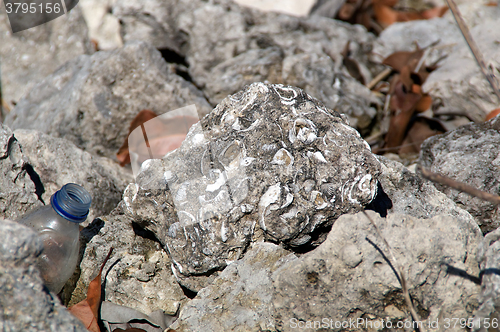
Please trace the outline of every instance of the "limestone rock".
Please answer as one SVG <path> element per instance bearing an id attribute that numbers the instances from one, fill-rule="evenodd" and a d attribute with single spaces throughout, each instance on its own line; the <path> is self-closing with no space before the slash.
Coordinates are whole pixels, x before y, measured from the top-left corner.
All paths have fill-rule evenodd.
<path id="1" fill-rule="evenodd" d="M 372 201 L 376 193 L 380 165 L 359 133 L 347 124 L 340 114 L 325 107 L 298 88 L 259 83 L 255 83 L 236 94 L 229 96 L 199 123 L 192 127 L 181 147 L 169 153 L 161 160 L 149 160 L 144 163 L 137 178 L 137 184 L 129 185 L 124 194 L 128 212 L 135 222 L 155 233 L 171 256 L 176 272 L 185 276 L 205 274 L 225 267 L 229 262 L 238 259 L 250 241 L 273 240 L 292 246 L 307 244 L 320 228 L 330 226 L 340 214 L 356 211 Z"/>
<path id="2" fill-rule="evenodd" d="M 99 218 L 94 221 L 93 230 L 89 227 L 88 232 L 83 236 L 89 236 L 85 251 L 80 267 L 81 273 L 70 304 L 77 303 L 85 298 L 89 283 L 94 278 L 110 248 L 114 248 L 113 254 L 106 265 L 103 272 L 105 300 L 118 305 L 123 305 L 137 310 L 145 314 L 149 314 L 159 309 L 170 315 L 175 315 L 179 308 L 187 299 L 172 273 L 170 259 L 159 243 L 150 232 L 145 231 L 131 221 L 123 212 L 124 206 L 123 202 L 110 214 Z"/>
<path id="3" fill-rule="evenodd" d="M 493 194 L 500 195 L 500 156 L 498 148 L 500 144 L 500 116 L 487 122 L 465 125 L 445 134 L 430 138 L 423 143 L 419 160 L 419 164 L 433 171 L 470 185 L 476 188 Z M 443 185 L 435 184 L 437 188 L 470 213 L 477 221 L 484 233 L 494 230 L 500 226 L 498 215 L 500 208 L 494 204 L 455 190 Z"/>
<path id="4" fill-rule="evenodd" d="M 64 332 L 68 331 L 83 332 L 87 331 L 83 324 L 63 307 L 56 295 L 48 292 L 40 276 L 35 264 L 35 259 L 42 251 L 43 245 L 34 232 L 28 228 L 11 221 L 0 219 L 0 277 L 0 287 L 1 291 L 0 302 L 2 313 L 0 320 L 0 331 L 43 331 Z"/>
<path id="5" fill-rule="evenodd" d="M 66 15 L 42 25 L 13 34 L 9 24 L 8 18 L 3 9 L 0 18 L 0 47 L 2 90 L 3 97 L 11 108 L 16 103 L 38 83 L 66 62 L 83 54 L 91 54 L 93 50 L 88 37 L 88 30 L 78 5 Z"/>
<path id="6" fill-rule="evenodd" d="M 0 218 L 7 218 L 12 220 L 16 220 L 30 210 L 44 204 L 38 199 L 37 190 L 34 180 L 36 180 L 34 176 L 35 174 L 31 166 L 24 160 L 20 145 L 10 128 L 0 123 Z"/>
<path id="7" fill-rule="evenodd" d="M 275 295 L 273 286 L 272 275 L 278 268 L 287 262 L 296 259 L 295 255 L 274 244 L 266 242 L 257 243 L 246 253 L 244 258 L 229 265 L 212 284 L 200 291 L 196 298 L 184 305 L 178 320 L 170 329 L 177 331 L 204 331 L 208 332 L 223 331 L 275 331 L 277 327 L 275 322 L 273 300 Z"/>
<path id="8" fill-rule="evenodd" d="M 468 223 L 474 222 L 474 218 L 466 211 L 445 194 L 436 189 L 432 182 L 421 178 L 420 176 L 412 172 L 398 162 L 390 160 L 382 156 L 377 156 L 381 164 L 381 174 L 378 178 L 385 195 L 377 195 L 377 198 L 370 205 L 374 210 L 389 213 L 405 214 L 417 218 L 428 219 L 442 214 L 449 215 Z"/>
<path id="9" fill-rule="evenodd" d="M 210 107 L 201 93 L 190 83 L 169 71 L 167 65 L 159 52 L 150 45 L 143 42 L 135 42 L 113 51 L 98 52 L 91 56 L 83 55 L 65 64 L 33 89 L 16 106 L 7 116 L 5 123 L 15 129 L 35 129 L 53 136 L 66 138 L 82 149 L 94 154 L 113 158 L 127 136 L 130 123 L 141 109 L 149 109 L 159 114 L 195 103 L 201 117 L 210 111 Z"/>
<path id="10" fill-rule="evenodd" d="M 382 320 L 395 324 L 410 317 L 405 306 L 400 284 L 393 269 L 403 265 L 407 278 L 409 290 L 421 318 L 426 323 L 447 317 L 468 318 L 472 316 L 472 311 L 477 305 L 477 296 L 479 292 L 478 278 L 479 270 L 473 253 L 482 238 L 479 228 L 474 224 L 443 215 L 427 219 L 419 219 L 405 215 L 391 214 L 384 219 L 372 212 L 368 212 L 391 246 L 399 264 L 393 267 L 387 263 L 385 246 L 368 220 L 361 212 L 355 215 L 344 215 L 336 221 L 326 241 L 313 251 L 285 264 L 273 274 L 275 293 L 273 301 L 277 319 L 283 331 L 294 331 L 294 322 L 320 320 L 325 317 L 334 321 L 358 320 L 376 322 Z"/>
<path id="11" fill-rule="evenodd" d="M 109 214 L 121 200 L 123 191 L 129 183 L 133 181 L 131 174 L 118 165 L 107 158 L 93 156 L 87 152 L 83 151 L 67 140 L 50 136 L 37 131 L 20 129 L 14 131 L 14 135 L 21 147 L 23 158 L 31 169 L 33 176 L 38 176 L 37 190 L 41 200 L 46 204 L 50 204 L 50 197 L 65 184 L 70 182 L 82 185 L 91 195 L 92 203 L 88 218 L 82 225 L 86 226 L 96 217 Z"/>

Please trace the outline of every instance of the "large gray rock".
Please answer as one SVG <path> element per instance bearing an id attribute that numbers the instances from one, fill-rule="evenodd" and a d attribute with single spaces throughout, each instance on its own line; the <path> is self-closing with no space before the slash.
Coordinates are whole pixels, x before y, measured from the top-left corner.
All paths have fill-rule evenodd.
<path id="1" fill-rule="evenodd" d="M 443 318 L 469 318 L 477 304 L 479 285 L 474 282 L 479 272 L 473 252 L 482 238 L 479 228 L 471 222 L 465 222 L 446 215 L 437 216 L 430 219 L 419 219 L 405 215 L 393 214 L 384 219 L 372 212 L 368 212 L 391 246 L 397 262 L 387 263 L 388 254 L 383 243 L 366 217 L 362 213 L 341 216 L 333 226 L 326 241 L 315 250 L 285 264 L 273 275 L 275 294 L 273 302 L 277 320 L 283 331 L 294 331 L 298 321 L 312 321 L 327 317 L 328 322 L 358 320 L 376 322 L 381 320 L 395 324 L 410 317 L 401 292 L 401 286 L 394 270 L 402 266 L 406 275 L 409 289 L 418 313 L 427 326 L 430 321 L 440 320 L 440 329 L 444 327 Z M 447 330 L 460 331 L 453 327 Z"/>
<path id="2" fill-rule="evenodd" d="M 39 188 L 37 191 L 37 186 L 35 174 L 30 166 L 23 157 L 20 145 L 9 127 L 0 124 L 0 218 L 16 220 L 30 210 L 43 204 L 38 198 L 37 193 L 40 194 Z"/>
<path id="3" fill-rule="evenodd" d="M 364 214 L 342 215 L 334 224 L 326 241 L 314 250 L 298 257 L 273 244 L 267 243 L 258 243 L 246 253 L 244 258 L 229 265 L 212 284 L 200 291 L 196 297 L 183 308 L 178 319 L 170 328 L 178 332 L 197 331 L 296 331 L 298 327 L 306 328 L 342 330 L 338 323 L 354 321 L 354 330 L 369 330 L 370 324 L 380 328 L 382 324 L 396 328 L 396 324 L 411 319 L 401 291 L 401 285 L 393 270 L 403 266 L 412 298 L 425 326 L 439 319 L 440 330 L 444 330 L 445 318 L 469 318 L 478 304 L 477 299 L 480 289 L 478 282 L 479 269 L 473 252 L 482 238 L 480 230 L 473 222 L 465 222 L 446 215 L 441 215 L 428 219 L 419 219 L 407 215 L 393 214 L 384 219 L 372 212 L 367 212 L 390 244 L 398 262 L 387 262 L 388 253 L 382 241 Z"/>
<path id="4" fill-rule="evenodd" d="M 172 73 L 159 52 L 149 44 L 142 42 L 134 42 L 114 51 L 98 52 L 91 56 L 83 55 L 67 63 L 35 87 L 8 115 L 4 122 L 14 128 L 35 129 L 53 136 L 66 138 L 82 149 L 94 154 L 113 158 L 127 136 L 130 123 L 141 109 L 149 109 L 160 114 L 195 103 L 201 117 L 211 109 L 201 93 L 190 83 Z"/>
<path id="5" fill-rule="evenodd" d="M 110 214 L 96 219 L 93 225 L 86 230 L 83 235 L 88 242 L 80 266 L 80 276 L 69 304 L 73 304 L 85 299 L 89 283 L 94 278 L 110 248 L 114 248 L 113 253 L 104 269 L 103 276 L 105 275 L 104 292 L 105 296 L 104 300 L 138 310 L 143 313 L 148 314 L 160 309 L 167 314 L 174 315 L 187 299 L 172 273 L 170 260 L 167 254 L 152 234 L 145 231 L 133 223 L 124 213 L 124 206 L 123 202 Z"/>
<path id="6" fill-rule="evenodd" d="M 45 287 L 35 264 L 36 257 L 40 254 L 43 248 L 43 243 L 38 238 L 36 234 L 28 228 L 11 221 L 0 219 L 0 278 L 0 287 L 1 291 L 0 306 L 2 313 L 0 317 L 0 330 L 8 332 L 20 331 L 87 332 L 85 326 L 62 306 L 58 298 Z"/>
<path id="7" fill-rule="evenodd" d="M 262 12 L 254 9 L 244 8 L 231 1 L 221 0 L 211 2 L 195 1 L 147 1 L 129 0 L 116 3 L 112 12 L 122 20 L 123 40 L 148 39 L 158 48 L 170 48 L 186 58 L 190 75 L 197 86 L 203 89 L 211 104 L 215 105 L 227 96 L 240 90 L 247 84 L 259 81 L 297 86 L 324 103 L 327 107 L 341 111 L 349 116 L 354 127 L 366 129 L 376 114 L 373 105 L 379 103 L 378 99 L 364 86 L 351 77 L 343 65 L 341 53 L 349 40 L 351 55 L 358 63 L 366 81 L 370 81 L 372 65 L 367 59 L 374 37 L 361 27 L 321 17 L 307 18 L 298 18 L 280 14 Z"/>
<path id="8" fill-rule="evenodd" d="M 66 183 L 76 183 L 81 185 L 92 195 L 92 203 L 89 215 L 83 226 L 87 225 L 96 217 L 109 214 L 121 200 L 123 191 L 129 183 L 134 181 L 132 175 L 117 164 L 107 158 L 93 156 L 89 153 L 78 148 L 71 142 L 61 138 L 56 138 L 37 131 L 20 129 L 14 131 L 14 135 L 21 147 L 24 159 L 39 178 L 40 199 L 48 205 L 50 201 L 50 197 Z"/>
<path id="9" fill-rule="evenodd" d="M 492 194 L 500 195 L 500 153 L 498 148 L 500 144 L 500 116 L 483 123 L 465 125 L 445 134 L 432 137 L 423 143 L 419 160 L 419 164 L 433 171 Z M 494 230 L 500 226 L 498 215 L 500 208 L 494 204 L 439 184 L 434 184 L 437 188 L 470 213 L 477 221 L 483 232 L 488 232 Z"/>
<path id="10" fill-rule="evenodd" d="M 379 194 L 370 206 L 376 211 L 391 213 L 406 214 L 414 217 L 427 219 L 439 215 L 449 215 L 466 222 L 474 222 L 474 219 L 468 212 L 458 205 L 447 195 L 437 190 L 433 183 L 412 172 L 398 162 L 390 160 L 382 156 L 377 156 L 381 163 L 381 174 L 378 178 L 385 195 Z M 387 207 L 391 207 L 386 211 Z"/>
<path id="11" fill-rule="evenodd" d="M 32 88 L 66 62 L 82 54 L 91 54 L 93 50 L 89 40 L 87 27 L 78 6 L 67 14 L 45 24 L 13 34 L 9 24 L 9 20 L 3 9 L 0 18 L 0 46 L 2 93 L 4 99 L 11 108 Z"/>
<path id="12" fill-rule="evenodd" d="M 149 160 L 143 164 L 136 183 L 128 187 L 124 194 L 124 200 L 134 221 L 153 232 L 169 252 L 178 275 L 203 275 L 222 268 L 239 257 L 250 241 L 267 239 L 298 247 L 309 242 L 314 232 L 333 223 L 340 214 L 356 211 L 371 202 L 375 196 L 380 165 L 367 144 L 339 113 L 325 108 L 317 101 L 298 88 L 255 83 L 236 94 L 228 97 L 200 122 L 192 127 L 181 147 L 165 156 L 162 160 Z"/>
<path id="13" fill-rule="evenodd" d="M 275 297 L 272 276 L 275 271 L 286 262 L 296 260 L 295 255 L 274 244 L 266 242 L 258 242 L 245 254 L 244 258 L 229 265 L 212 284 L 200 291 L 195 298 L 184 306 L 178 320 L 170 329 L 177 331 L 202 331 L 206 332 L 227 331 L 276 331 L 277 325 L 274 317 L 275 313 L 273 302 Z"/>

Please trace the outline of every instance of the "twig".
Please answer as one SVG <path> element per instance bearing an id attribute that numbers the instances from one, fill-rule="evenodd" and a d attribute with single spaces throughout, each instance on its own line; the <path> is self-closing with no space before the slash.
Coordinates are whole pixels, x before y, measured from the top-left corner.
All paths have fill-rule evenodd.
<path id="1" fill-rule="evenodd" d="M 488 69 L 485 62 L 481 52 L 472 38 L 469 30 L 454 1 L 455 0 L 446 0 L 449 7 L 461 31 L 479 66 L 482 72 L 492 87 L 494 92 L 500 101 L 500 90 L 497 81 L 493 72 Z"/>
<path id="2" fill-rule="evenodd" d="M 403 295 L 406 303 L 410 311 L 410 313 L 414 321 L 421 322 L 421 320 L 414 307 L 409 293 L 408 285 L 404 271 L 402 266 L 398 262 L 392 251 L 390 246 L 386 239 L 382 234 L 377 226 L 370 216 L 368 215 L 364 209 L 362 211 L 367 218 L 375 229 L 379 237 L 382 239 L 392 261 L 399 270 L 399 275 L 398 275 L 402 289 Z M 420 331 L 424 332 L 426 331 L 423 325 L 420 325 Z"/>
<path id="3" fill-rule="evenodd" d="M 371 90 L 372 89 L 374 88 L 376 84 L 383 80 L 385 78 L 392 72 L 392 68 L 386 68 L 385 70 L 380 73 L 371 81 L 367 84 L 367 88 Z"/>
<path id="4" fill-rule="evenodd" d="M 432 172 L 424 167 L 419 165 L 417 168 L 420 171 L 424 178 L 437 183 L 448 186 L 454 189 L 464 192 L 468 194 L 493 203 L 496 204 L 500 204 L 500 196 L 495 195 L 485 192 L 463 183 L 457 181 L 445 176 Z"/>

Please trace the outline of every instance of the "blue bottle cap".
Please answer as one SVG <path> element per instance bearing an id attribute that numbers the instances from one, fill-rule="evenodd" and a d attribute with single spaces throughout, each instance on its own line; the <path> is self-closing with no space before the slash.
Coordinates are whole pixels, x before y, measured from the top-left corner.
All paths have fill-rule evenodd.
<path id="1" fill-rule="evenodd" d="M 69 183 L 65 185 L 58 191 L 51 196 L 51 204 L 53 208 L 59 215 L 68 220 L 76 223 L 80 223 L 86 220 L 92 200 L 90 194 L 84 188 L 77 184 Z"/>

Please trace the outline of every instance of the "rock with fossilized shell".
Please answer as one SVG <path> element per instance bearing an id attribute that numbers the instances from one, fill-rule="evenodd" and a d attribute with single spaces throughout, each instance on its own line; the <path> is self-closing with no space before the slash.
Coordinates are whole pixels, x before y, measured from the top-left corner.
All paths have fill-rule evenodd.
<path id="1" fill-rule="evenodd" d="M 372 201 L 377 191 L 377 177 L 380 173 L 380 164 L 371 152 L 369 146 L 338 112 L 324 108 L 321 103 L 298 88 L 270 84 L 254 83 L 241 91 L 224 99 L 212 112 L 192 127 L 182 145 L 176 150 L 169 153 L 162 159 L 144 161 L 136 183 L 127 188 L 124 199 L 129 211 L 137 222 L 153 232 L 169 252 L 173 261 L 174 274 L 187 276 L 208 273 L 222 268 L 230 262 L 239 258 L 252 239 L 259 238 L 254 234 L 262 234 L 265 239 L 291 246 L 299 246 L 307 243 L 323 229 L 332 224 L 340 215 L 358 210 Z"/>

